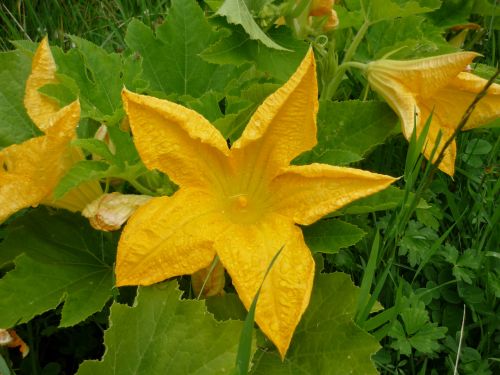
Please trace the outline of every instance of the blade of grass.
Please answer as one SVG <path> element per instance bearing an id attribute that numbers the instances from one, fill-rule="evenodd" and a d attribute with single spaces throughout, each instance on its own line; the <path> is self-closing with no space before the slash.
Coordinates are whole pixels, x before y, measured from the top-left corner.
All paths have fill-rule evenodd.
<path id="1" fill-rule="evenodd" d="M 380 235 L 377 230 L 374 238 L 368 262 L 364 272 L 363 277 L 360 288 L 360 292 L 358 297 L 356 321 L 357 325 L 363 326 L 365 322 L 358 319 L 361 317 L 360 313 L 362 309 L 364 310 L 369 308 L 371 310 L 372 306 L 368 305 L 369 294 L 375 273 L 376 263 L 377 262 L 380 244 Z"/>
<path id="2" fill-rule="evenodd" d="M 202 295 L 207 283 L 211 276 L 215 268 L 219 261 L 219 259 L 218 255 L 216 255 L 210 266 L 209 272 L 208 273 L 204 280 L 204 281 L 196 299 L 199 300 Z"/>

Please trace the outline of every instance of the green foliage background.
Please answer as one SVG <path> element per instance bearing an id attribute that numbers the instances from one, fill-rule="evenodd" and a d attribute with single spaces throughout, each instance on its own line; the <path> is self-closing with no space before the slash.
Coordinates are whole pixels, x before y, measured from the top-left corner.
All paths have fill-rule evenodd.
<path id="1" fill-rule="evenodd" d="M 236 140 L 255 109 L 263 99 L 289 78 L 311 44 L 316 52 L 321 96 L 318 118 L 318 146 L 295 160 L 296 164 L 316 162 L 357 167 L 403 178 L 392 188 L 354 203 L 303 230 L 317 263 L 318 273 L 310 306 L 298 328 L 286 359 L 282 363 L 272 345 L 256 330 L 251 347 L 253 355 L 251 374 L 371 374 L 452 374 L 456 366 L 460 374 L 494 374 L 500 372 L 500 236 L 499 232 L 500 150 L 498 123 L 458 136 L 457 174 L 453 180 L 441 173 L 430 173 L 430 165 L 420 158 L 416 141 L 408 145 L 399 133 L 398 117 L 369 88 L 360 71 L 341 67 L 341 61 L 367 62 L 391 53 L 392 58 L 405 59 L 443 54 L 461 49 L 479 51 L 483 56 L 474 66 L 476 73 L 488 78 L 498 64 L 500 47 L 500 6 L 489 0 L 344 0 L 335 5 L 340 21 L 338 29 L 324 33 L 321 22 L 308 24 L 290 10 L 295 1 L 239 0 L 232 3 L 219 0 L 109 1 L 8 1 L 0 4 L 0 83 L 0 148 L 40 135 L 23 108 L 24 87 L 36 42 L 48 34 L 58 67 L 59 85 L 46 85 L 41 91 L 65 105 L 79 96 L 83 109 L 77 145 L 102 159 L 81 161 L 63 178 L 56 190 L 58 197 L 85 180 L 99 180 L 120 191 L 159 195 L 172 194 L 176 188 L 164 175 L 144 169 L 128 133 L 120 129 L 124 116 L 120 96 L 122 87 L 178 102 L 205 115 L 230 142 Z M 245 313 L 229 282 L 226 295 L 202 301 L 194 300 L 187 277 L 148 288 L 114 288 L 113 272 L 114 254 L 119 234 L 96 232 L 79 215 L 39 208 L 22 211 L 0 228 L 0 327 L 14 327 L 30 346 L 30 355 L 22 360 L 16 351 L 1 349 L 0 367 L 19 374 L 104 373 L 120 368 L 120 373 L 149 374 L 171 369 L 169 373 L 211 374 L 232 372 Z M 92 138 L 101 123 L 107 124 L 116 152 L 111 154 L 106 143 Z M 287 21 L 297 16 L 303 28 L 272 26 L 281 14 Z M 479 25 L 465 33 L 459 26 L 471 23 Z M 448 43 L 463 36 L 460 46 Z"/>

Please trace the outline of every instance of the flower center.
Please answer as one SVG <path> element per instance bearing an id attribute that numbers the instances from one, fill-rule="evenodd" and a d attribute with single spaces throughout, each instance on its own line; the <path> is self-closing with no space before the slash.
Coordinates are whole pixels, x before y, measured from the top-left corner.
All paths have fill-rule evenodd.
<path id="1" fill-rule="evenodd" d="M 245 209 L 248 205 L 248 198 L 244 195 L 240 195 L 236 198 L 236 202 L 235 203 L 238 209 Z"/>
<path id="2" fill-rule="evenodd" d="M 251 223 L 256 221 L 260 218 L 263 213 L 263 208 L 259 204 L 259 200 L 249 196 L 245 193 L 239 193 L 225 198 L 225 203 L 223 209 L 224 213 L 234 222 L 241 223 Z"/>

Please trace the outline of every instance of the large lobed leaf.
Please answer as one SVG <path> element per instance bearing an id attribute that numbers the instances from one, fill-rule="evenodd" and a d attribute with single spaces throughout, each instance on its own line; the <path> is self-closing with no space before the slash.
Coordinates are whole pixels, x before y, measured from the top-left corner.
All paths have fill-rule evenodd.
<path id="1" fill-rule="evenodd" d="M 150 91 L 165 95 L 176 94 L 198 97 L 211 89 L 215 91 L 221 91 L 232 78 L 229 73 L 234 69 L 230 66 L 219 66 L 206 62 L 198 56 L 205 48 L 219 40 L 224 34 L 215 30 L 208 23 L 201 9 L 194 0 L 174 0 L 164 23 L 156 31 L 156 37 L 149 27 L 136 20 L 131 21 L 128 27 L 125 40 L 128 46 L 142 57 L 143 78 L 148 82 Z"/>
<path id="2" fill-rule="evenodd" d="M 249 37 L 241 27 L 231 27 L 231 34 L 203 50 L 200 56 L 208 62 L 216 64 L 224 64 L 241 65 L 245 63 L 250 63 L 254 65 L 258 71 L 264 72 L 269 75 L 275 78 L 280 82 L 285 82 L 292 75 L 307 52 L 309 45 L 303 41 L 295 39 L 289 30 L 283 27 L 270 30 L 269 34 L 282 45 L 288 48 L 285 50 L 277 50 L 265 47 Z"/>
<path id="3" fill-rule="evenodd" d="M 60 326 L 65 327 L 74 325 L 96 312 L 100 311 L 111 296 L 114 283 L 112 264 L 113 264 L 116 241 L 107 240 L 102 232 L 97 232 L 90 227 L 84 218 L 68 213 L 52 214 L 45 209 L 37 209 L 16 221 L 9 227 L 7 237 L 0 245 L 0 265 L 15 258 L 15 268 L 6 274 L 0 281 L 0 327 L 11 327 L 19 323 L 25 323 L 37 315 L 54 308 L 64 301 Z"/>
<path id="4" fill-rule="evenodd" d="M 380 348 L 376 340 L 370 335 L 355 325 L 353 321 L 359 292 L 358 288 L 353 285 L 348 275 L 340 273 L 333 274 L 319 274 L 316 278 L 310 303 L 295 333 L 289 350 L 283 362 L 277 352 L 260 350 L 255 354 L 252 374 L 272 375 L 319 374 L 326 375 L 363 374 L 378 374 L 370 358 Z"/>
<path id="5" fill-rule="evenodd" d="M 240 332 L 243 326 L 243 322 L 237 321 L 218 322 L 206 310 L 204 302 L 195 300 L 181 300 L 181 293 L 178 289 L 176 280 L 150 287 L 143 287 L 139 289 L 135 305 L 131 307 L 115 303 L 111 308 L 110 327 L 105 333 L 105 342 L 107 349 L 102 361 L 85 361 L 80 367 L 78 375 L 119 374 L 123 375 L 140 374 L 218 374 L 229 373 L 234 367 Z"/>

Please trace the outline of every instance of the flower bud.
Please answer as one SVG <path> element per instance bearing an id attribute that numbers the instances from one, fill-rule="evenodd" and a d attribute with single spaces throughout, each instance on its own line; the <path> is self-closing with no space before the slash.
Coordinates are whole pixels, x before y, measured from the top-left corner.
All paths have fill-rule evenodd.
<path id="1" fill-rule="evenodd" d="M 86 206 L 82 213 L 83 216 L 88 218 L 90 223 L 95 229 L 105 231 L 111 231 L 118 230 L 138 208 L 148 202 L 153 197 L 144 195 L 124 195 L 116 192 L 108 194 L 104 194 Z"/>

